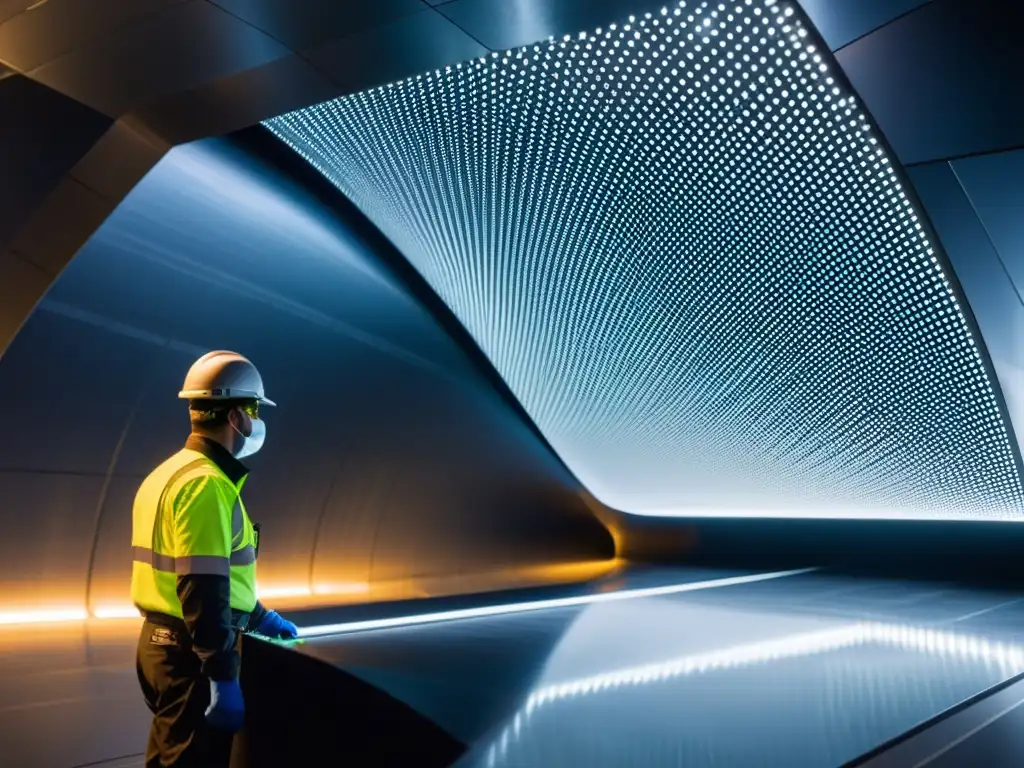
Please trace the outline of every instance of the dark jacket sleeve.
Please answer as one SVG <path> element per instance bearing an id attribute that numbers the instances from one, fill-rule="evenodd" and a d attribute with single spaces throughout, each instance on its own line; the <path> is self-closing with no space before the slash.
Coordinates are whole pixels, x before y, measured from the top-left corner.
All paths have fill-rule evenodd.
<path id="1" fill-rule="evenodd" d="M 236 648 L 236 630 L 231 627 L 230 580 L 226 576 L 205 574 L 192 574 L 177 577 L 177 593 L 182 607 L 183 617 L 193 642 L 193 650 L 201 660 L 201 672 L 212 680 L 223 681 L 235 679 L 238 674 L 240 660 Z"/>
<path id="2" fill-rule="evenodd" d="M 262 604 L 260 601 L 257 601 L 250 615 L 248 623 L 248 631 L 254 631 L 257 629 L 268 611 Z"/>

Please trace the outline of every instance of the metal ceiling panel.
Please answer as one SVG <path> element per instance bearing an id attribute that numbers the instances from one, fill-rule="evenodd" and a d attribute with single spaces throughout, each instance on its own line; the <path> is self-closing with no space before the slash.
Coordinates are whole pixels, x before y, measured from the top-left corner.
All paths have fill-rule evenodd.
<path id="1" fill-rule="evenodd" d="M 1024 20 L 1022 4 L 996 0 L 935 0 L 837 52 L 837 59 L 905 165 L 1024 145 L 1024 100 L 1020 99 L 1024 76 L 1024 48 L 1019 40 Z"/>
<path id="2" fill-rule="evenodd" d="M 69 172 L 69 176 L 112 201 L 117 202 L 135 186 L 169 149 L 168 145 L 138 126 L 131 125 L 125 120 L 116 121 L 90 150 Z"/>
<path id="3" fill-rule="evenodd" d="M 933 222 L 977 320 L 1005 399 L 1011 422 L 1019 439 L 1024 433 L 1024 306 L 1004 268 L 990 238 L 950 164 L 941 162 L 916 167 L 910 170 L 911 178 Z"/>
<path id="4" fill-rule="evenodd" d="M 23 510 L 22 514 L 6 514 L 3 521 L 4 534 L 0 539 L 0 562 L 4 563 L 0 577 L 0 590 L 5 611 L 57 609 L 73 602 L 66 597 L 81 595 L 90 554 L 83 542 L 89 541 L 97 500 L 103 484 L 103 474 L 6 471 L 0 474 L 0 509 L 7 511 Z M 95 465 L 103 463 L 110 456 L 106 445 L 91 444 L 86 436 L 79 446 L 84 455 L 91 451 Z M 8 762 L 10 741 L 1 730 L 6 765 L 33 765 L 17 761 Z M 41 402 L 39 407 L 51 409 L 54 402 Z M 77 406 L 64 416 L 75 418 Z"/>
<path id="5" fill-rule="evenodd" d="M 0 303 L 0 355 L 17 333 L 26 318 L 52 282 L 53 276 L 15 254 L 0 249 L 0 286 L 3 286 L 3 299 Z"/>
<path id="6" fill-rule="evenodd" d="M 656 0 L 454 0 L 437 9 L 490 49 L 503 50 L 535 43 L 553 36 L 558 37 L 615 22 L 625 22 L 630 15 L 659 10 L 666 3 Z"/>
<path id="7" fill-rule="evenodd" d="M 197 88 L 175 94 L 155 104 L 148 105 L 132 114 L 170 144 L 186 143 L 204 137 L 226 134 L 303 105 L 324 101 L 339 94 L 339 87 L 298 55 L 293 54 L 272 62 L 212 81 Z"/>
<path id="8" fill-rule="evenodd" d="M 399 19 L 366 32 L 305 53 L 306 57 L 338 83 L 342 92 L 353 92 L 384 84 L 488 53 L 486 48 L 457 26 L 432 9 L 425 9 L 419 13 Z"/>
<path id="9" fill-rule="evenodd" d="M 955 278 L 908 185 L 859 100 L 847 90 L 831 54 L 818 48 L 791 2 L 709 1 L 503 55 L 495 55 L 278 117 L 267 124 L 367 214 L 451 307 L 549 442 L 595 497 L 612 508 L 636 514 L 679 516 L 1021 519 L 1024 509 L 1021 461 L 1000 391 Z"/>
<path id="10" fill-rule="evenodd" d="M 0 80 L 0 137 L 0 225 L 0 245 L 4 244 L 19 230 L 33 210 L 110 125 L 110 119 L 52 90 L 19 75 Z"/>
<path id="11" fill-rule="evenodd" d="M 0 0 L 0 23 L 1 23 L 23 12 L 28 7 L 36 0 Z"/>
<path id="12" fill-rule="evenodd" d="M 8 245 L 9 250 L 19 254 L 54 275 L 59 274 L 68 262 L 68 255 L 76 253 L 113 210 L 118 201 L 109 199 L 71 178 L 65 177 L 36 211 L 26 225 Z"/>
<path id="13" fill-rule="evenodd" d="M 969 158 L 952 163 L 953 170 L 985 228 L 1015 288 L 1019 300 L 1024 305 L 1024 223 L 1024 150 Z M 1018 343 L 1024 350 L 1024 335 Z"/>
<path id="14" fill-rule="evenodd" d="M 102 328 L 82 323 L 71 323 L 56 313 L 37 310 L 1 360 L 5 374 L 0 380 L 0 414 L 6 435 L 19 437 L 0 446 L 0 469 L 30 472 L 67 473 L 96 476 L 102 481 L 142 386 L 139 378 L 162 350 L 144 341 L 111 334 Z M 34 427 L 42 418 L 76 425 L 55 441 L 46 431 Z M 130 278 L 123 276 L 123 290 L 129 290 Z M 39 340 L 47 344 L 42 348 L 33 347 Z M 75 397 L 68 397 L 69 386 L 73 387 Z M 94 496 L 89 513 L 96 508 Z M 91 513 L 88 524 L 91 530 L 93 517 Z"/>
<path id="15" fill-rule="evenodd" d="M 290 55 L 285 46 L 225 11 L 202 0 L 191 0 L 154 15 L 135 27 L 130 35 L 80 48 L 29 73 L 35 79 L 108 115 L 117 116 L 140 104 L 153 102 L 163 96 Z"/>
<path id="16" fill-rule="evenodd" d="M 931 0 L 799 0 L 799 2 L 830 48 L 834 51 L 875 30 L 930 1 Z"/>
<path id="17" fill-rule="evenodd" d="M 32 70 L 77 48 L 109 35 L 121 33 L 125 28 L 186 0 L 107 0 L 101 3 L 94 0 L 50 0 L 38 7 L 16 16 L 0 26 L 0 58 L 22 71 Z"/>
<path id="18" fill-rule="evenodd" d="M 365 30 L 400 17 L 422 11 L 424 7 L 420 0 L 377 0 L 358 2 L 339 2 L 335 0 L 304 0 L 300 3 L 293 0 L 211 0 L 209 1 L 266 33 L 295 51 L 318 46 Z"/>

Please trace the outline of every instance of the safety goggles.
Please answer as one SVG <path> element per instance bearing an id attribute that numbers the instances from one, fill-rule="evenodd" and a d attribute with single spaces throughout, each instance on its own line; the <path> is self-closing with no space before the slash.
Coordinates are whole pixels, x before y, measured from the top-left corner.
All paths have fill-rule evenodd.
<path id="1" fill-rule="evenodd" d="M 255 401 L 240 405 L 241 410 L 254 419 L 259 419 L 259 403 Z"/>

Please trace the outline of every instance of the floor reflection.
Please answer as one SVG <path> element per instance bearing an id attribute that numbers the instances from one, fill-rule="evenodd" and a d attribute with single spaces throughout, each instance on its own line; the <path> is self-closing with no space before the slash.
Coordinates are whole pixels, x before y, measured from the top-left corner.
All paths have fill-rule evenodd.
<path id="1" fill-rule="evenodd" d="M 742 766 L 835 768 L 970 696 L 1024 670 L 1024 647 L 1006 612 L 1024 616 L 1024 606 L 1012 598 L 898 584 L 800 580 L 716 593 L 593 605 L 581 610 L 551 653 L 517 712 L 479 742 L 459 765 L 463 768 L 572 765 L 603 766 Z M 920 624 L 896 620 L 902 615 L 922 620 Z"/>

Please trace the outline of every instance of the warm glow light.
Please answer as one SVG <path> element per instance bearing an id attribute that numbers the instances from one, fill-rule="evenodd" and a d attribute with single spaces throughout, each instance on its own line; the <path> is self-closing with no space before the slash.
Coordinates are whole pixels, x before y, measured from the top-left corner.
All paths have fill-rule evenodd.
<path id="1" fill-rule="evenodd" d="M 64 608 L 20 611 L 6 611 L 0 612 L 0 625 L 63 622 L 81 621 L 88 618 L 88 614 L 84 608 L 69 608 Z"/>
<path id="2" fill-rule="evenodd" d="M 408 581 L 386 582 L 372 585 L 367 582 L 353 581 L 349 582 L 326 582 L 317 584 L 311 589 L 308 585 L 284 584 L 267 587 L 257 586 L 257 593 L 261 600 L 284 602 L 286 609 L 332 605 L 330 599 L 356 595 L 365 596 L 369 599 L 380 600 L 436 596 L 417 589 Z M 106 620 L 140 618 L 139 611 L 131 603 L 106 603 L 90 610 L 70 607 L 42 610 L 0 611 L 0 625 L 8 625 L 84 621 L 91 619 Z M 554 583 L 572 580 L 584 581 L 604 576 L 622 566 L 622 560 L 606 560 L 534 566 L 496 572 L 490 576 L 503 583 L 513 576 L 530 585 L 535 582 Z M 435 594 L 452 594 L 451 585 L 443 583 Z M 496 586 L 490 581 L 479 581 L 482 591 Z M 458 577 L 464 581 L 467 576 Z"/>
<path id="3" fill-rule="evenodd" d="M 92 618 L 103 619 L 141 618 L 139 611 L 136 607 L 130 604 L 118 605 L 104 606 L 93 609 L 92 614 Z"/>
<path id="4" fill-rule="evenodd" d="M 299 627 L 299 636 L 304 637 L 344 634 L 365 631 L 402 627 L 558 608 L 586 605 L 596 603 L 674 594 L 692 591 L 759 582 L 812 572 L 817 568 L 805 568 L 794 570 L 757 574 L 648 588 L 621 590 L 566 598 L 550 599 L 455 610 L 371 620 L 303 627 Z"/>
<path id="5" fill-rule="evenodd" d="M 522 567 L 515 570 L 524 578 L 554 583 L 572 581 L 586 581 L 609 575 L 625 566 L 625 561 L 619 558 L 610 559 Z"/>
<path id="6" fill-rule="evenodd" d="M 268 598 L 289 597 L 308 596 L 312 593 L 308 586 L 291 585 L 287 586 L 268 588 L 257 586 L 257 593 L 260 599 Z"/>
<path id="7" fill-rule="evenodd" d="M 345 583 L 322 584 L 314 586 L 313 590 L 313 594 L 318 595 L 340 595 L 365 594 L 370 592 L 370 584 L 363 582 L 351 582 Z"/>

